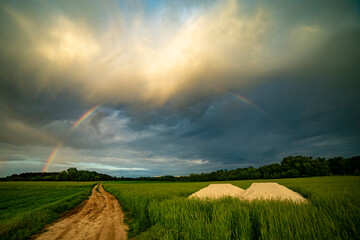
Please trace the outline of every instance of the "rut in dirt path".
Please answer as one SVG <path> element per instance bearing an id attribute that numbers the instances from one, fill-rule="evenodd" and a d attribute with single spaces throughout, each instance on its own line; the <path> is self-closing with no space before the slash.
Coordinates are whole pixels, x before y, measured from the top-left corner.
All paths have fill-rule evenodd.
<path id="1" fill-rule="evenodd" d="M 127 234 L 126 230 L 128 229 L 124 222 L 124 214 L 121 209 L 118 202 L 115 197 L 104 190 L 101 184 L 97 184 L 92 190 L 92 194 L 80 211 L 74 214 L 64 218 L 47 228 L 45 232 L 38 236 L 36 239 L 39 240 L 68 239 L 80 240 L 87 239 L 127 239 Z"/>

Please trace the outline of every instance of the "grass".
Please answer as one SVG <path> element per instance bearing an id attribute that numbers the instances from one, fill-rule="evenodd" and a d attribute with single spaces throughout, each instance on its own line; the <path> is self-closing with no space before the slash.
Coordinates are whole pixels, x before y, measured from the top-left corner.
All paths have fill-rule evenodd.
<path id="1" fill-rule="evenodd" d="M 24 239 L 28 238 L 43 228 L 43 226 L 56 220 L 62 213 L 72 209 L 87 198 L 90 195 L 92 186 L 96 183 L 92 182 L 0 182 L 0 239 Z"/>
<path id="2" fill-rule="evenodd" d="M 210 183 L 134 183 L 108 182 L 104 183 L 105 189 L 115 195 L 128 215 L 128 221 L 130 225 L 130 236 L 139 239 L 360 239 L 360 177 L 324 177 L 266 180 L 227 181 L 246 190 L 254 182 L 277 182 L 298 192 L 310 200 L 305 204 L 297 204 L 290 202 L 268 201 L 256 201 L 250 202 L 229 198 L 213 201 L 190 200 L 186 198 L 194 192 L 208 185 Z"/>

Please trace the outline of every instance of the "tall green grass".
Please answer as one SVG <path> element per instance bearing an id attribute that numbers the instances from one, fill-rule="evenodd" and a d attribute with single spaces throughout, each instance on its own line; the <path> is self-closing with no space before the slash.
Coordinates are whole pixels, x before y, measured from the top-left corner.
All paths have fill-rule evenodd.
<path id="1" fill-rule="evenodd" d="M 210 183 L 135 183 L 131 184 L 115 182 L 108 182 L 104 184 L 106 190 L 114 194 L 128 213 L 130 228 L 130 235 L 138 239 L 360 239 L 360 177 L 318 177 L 314 178 L 289 179 L 232 181 L 230 183 L 245 189 L 255 182 L 275 181 L 292 189 L 307 197 L 308 201 L 306 204 L 297 204 L 290 202 L 268 201 L 256 201 L 250 202 L 229 198 L 213 201 L 192 200 L 186 199 L 189 195 L 208 185 Z"/>
<path id="2" fill-rule="evenodd" d="M 0 239 L 24 239 L 28 238 L 33 234 L 42 229 L 44 225 L 48 224 L 56 220 L 59 216 L 59 214 L 72 209 L 89 196 L 94 182 L 0 182 Z"/>

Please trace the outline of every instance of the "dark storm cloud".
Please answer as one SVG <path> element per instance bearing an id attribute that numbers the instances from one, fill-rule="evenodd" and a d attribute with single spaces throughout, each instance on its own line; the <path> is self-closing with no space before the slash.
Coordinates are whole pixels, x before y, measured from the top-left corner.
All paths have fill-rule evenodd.
<path id="1" fill-rule="evenodd" d="M 189 159 L 206 159 L 214 168 L 201 166 L 198 171 L 209 169 L 215 170 L 217 166 L 227 167 L 242 164 L 257 166 L 273 162 L 278 162 L 287 155 L 306 155 L 330 157 L 339 155 L 350 156 L 359 154 L 360 129 L 358 123 L 359 116 L 356 110 L 360 107 L 358 102 L 354 102 L 359 93 L 359 88 L 354 88 L 352 92 L 340 92 L 334 88 L 326 89 L 326 83 L 314 85 L 309 80 L 307 84 L 285 80 L 280 80 L 270 86 L 262 86 L 245 93 L 265 110 L 267 115 L 262 114 L 254 108 L 235 99 L 230 95 L 211 103 L 204 114 L 196 119 L 186 116 L 173 115 L 171 122 L 177 122 L 176 126 L 172 124 L 163 132 L 157 134 L 149 139 L 143 139 L 129 146 L 138 149 L 146 149 L 151 153 L 165 157 L 174 157 Z"/>
<path id="2" fill-rule="evenodd" d="M 65 93 L 54 96 L 51 92 L 50 94 L 44 93 L 38 95 L 30 90 L 26 89 L 17 89 L 13 86 L 6 84 L 6 80 L 1 82 L 1 87 L 0 117 L 0 142 L 11 142 L 15 144 L 52 144 L 61 138 L 62 134 L 54 135 L 54 132 L 47 128 L 47 125 L 55 121 L 74 121 L 89 107 L 69 96 Z M 71 127 L 71 122 L 67 124 Z"/>
<path id="3" fill-rule="evenodd" d="M 300 154 L 329 157 L 339 155 L 351 156 L 359 154 L 360 144 L 360 127 L 359 123 L 360 115 L 359 111 L 360 107 L 360 66 L 359 29 L 352 28 L 333 36 L 301 64 L 286 71 L 279 72 L 267 78 L 271 80 L 252 88 L 247 89 L 241 93 L 262 107 L 267 115 L 262 114 L 252 107 L 225 95 L 212 101 L 204 100 L 175 112 L 165 108 L 139 114 L 132 123 L 142 127 L 153 124 L 161 124 L 169 126 L 169 131 L 151 140 L 138 143 L 140 148 L 157 149 L 153 151 L 166 155 L 173 156 L 176 148 L 176 156 L 183 158 L 198 158 L 227 163 L 246 163 L 250 165 L 258 165 L 280 161 L 285 155 L 296 155 Z M 165 149 L 171 149 L 168 154 Z"/>
<path id="4" fill-rule="evenodd" d="M 16 146 L 5 156 L 0 154 L 0 161 L 14 162 L 27 159 L 29 169 L 39 169 L 59 141 L 64 143 L 54 162 L 54 170 L 72 166 L 102 168 L 109 173 L 138 176 L 143 175 L 184 174 L 228 168 L 256 166 L 279 161 L 285 156 L 302 154 L 329 157 L 337 155 L 351 156 L 360 154 L 360 111 L 360 9 L 357 1 L 276 1 L 208 3 L 179 2 L 161 5 L 163 10 L 151 10 L 145 2 L 134 5 L 112 3 L 106 4 L 82 2 L 61 2 L 53 3 L 20 1 L 0 3 L 0 144 Z M 69 130 L 75 121 L 94 105 L 106 102 L 103 106 L 69 135 Z M 265 113 L 234 97 L 227 90 L 245 97 L 260 107 Z M 9 169 L 16 169 L 10 164 Z"/>

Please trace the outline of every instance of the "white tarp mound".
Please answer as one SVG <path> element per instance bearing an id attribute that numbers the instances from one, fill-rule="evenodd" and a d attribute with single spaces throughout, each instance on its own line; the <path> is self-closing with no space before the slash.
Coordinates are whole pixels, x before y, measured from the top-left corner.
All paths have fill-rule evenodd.
<path id="1" fill-rule="evenodd" d="M 284 186 L 278 184 L 278 183 L 273 182 L 271 183 L 254 183 L 242 194 L 240 198 L 242 199 L 251 201 L 256 199 L 261 200 L 271 200 L 269 199 L 276 200 L 290 200 L 296 202 L 303 202 L 307 200 L 299 194 L 289 189 Z"/>
<path id="2" fill-rule="evenodd" d="M 231 184 L 210 184 L 209 186 L 202 189 L 197 192 L 196 192 L 189 196 L 189 198 L 194 198 L 207 199 L 207 198 L 211 199 L 215 199 L 225 197 L 229 197 L 227 196 L 239 198 L 243 194 L 245 190 L 242 189 Z"/>

